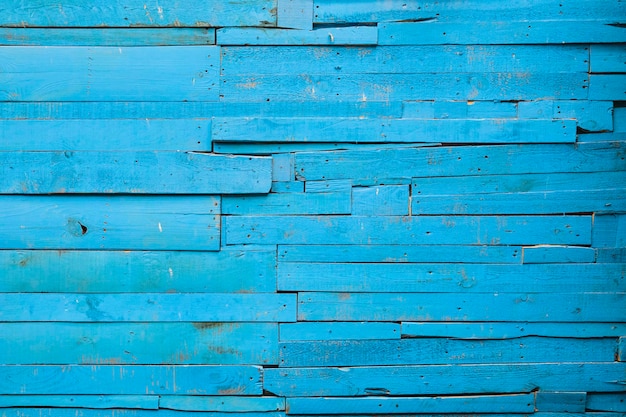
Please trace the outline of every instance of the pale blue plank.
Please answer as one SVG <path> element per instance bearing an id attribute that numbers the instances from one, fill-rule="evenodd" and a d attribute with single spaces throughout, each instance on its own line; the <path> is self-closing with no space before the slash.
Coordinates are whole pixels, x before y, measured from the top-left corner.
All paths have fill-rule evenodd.
<path id="1" fill-rule="evenodd" d="M 0 299 L 4 309 L 0 313 L 0 321 L 30 321 L 115 322 L 120 321 L 143 322 L 159 321 L 164 322 L 272 322 L 276 321 L 285 322 L 295 321 L 296 311 L 296 294 L 239 294 L 205 293 L 167 294 L 152 293 L 130 294 L 55 294 L 21 293 L 19 294 L 0 294 Z M 24 309 L 24 305 L 30 306 L 28 310 Z"/>
<path id="2" fill-rule="evenodd" d="M 43 365 L 0 365 L 0 391 L 6 394 L 37 395 L 41 394 L 60 395 L 74 394 L 125 395 L 223 395 L 225 391 L 241 395 L 262 395 L 261 368 L 256 366 L 215 366 L 207 365 L 191 366 L 127 365 L 123 366 L 113 365 Z M 71 415 L 75 415 L 73 409 Z"/>
<path id="3" fill-rule="evenodd" d="M 616 44 L 611 45 L 592 45 L 590 48 L 590 72 L 595 73 L 621 73 L 626 72 L 626 49 L 624 45 Z"/>
<path id="4" fill-rule="evenodd" d="M 333 192 L 323 193 L 273 193 L 263 196 L 226 196 L 222 197 L 222 213 L 226 215 L 274 215 L 278 216 L 285 215 L 329 214 L 350 214 L 351 210 L 351 197 L 350 193 Z"/>
<path id="5" fill-rule="evenodd" d="M 597 412 L 598 411 L 606 411 L 624 413 L 626 412 L 626 393 L 588 393 L 587 397 L 586 408 L 589 411 Z"/>
<path id="6" fill-rule="evenodd" d="M 270 192 L 273 193 L 304 193 L 304 182 L 300 181 L 276 181 L 272 183 Z"/>
<path id="7" fill-rule="evenodd" d="M 561 101 L 522 101 L 517 104 L 519 112 L 519 118 L 527 119 L 564 118 L 576 119 L 577 126 L 585 131 L 592 132 L 600 132 L 613 130 L 613 120 L 611 116 L 613 107 L 612 101 L 581 101 L 575 100 L 567 101 L 563 100 Z"/>
<path id="8" fill-rule="evenodd" d="M 605 215 L 594 216 L 592 236 L 592 246 L 598 248 L 621 248 L 626 247 L 626 214 L 609 214 Z"/>
<path id="9" fill-rule="evenodd" d="M 216 33 L 218 45 L 232 46 L 237 45 L 264 45 L 268 46 L 283 45 L 377 45 L 378 29 L 374 26 L 346 26 L 342 27 L 325 28 L 309 30 L 266 28 L 229 27 L 217 29 Z"/>
<path id="10" fill-rule="evenodd" d="M 206 411 L 226 413 L 255 413 L 251 415 L 261 414 L 261 412 L 278 411 L 285 411 L 285 399 L 278 397 L 254 397 L 230 396 L 171 396 L 167 395 L 160 397 L 159 405 L 160 409 L 165 409 L 189 411 Z M 274 417 L 276 413 L 264 413 L 263 416 Z"/>
<path id="11" fill-rule="evenodd" d="M 527 264 L 564 263 L 592 263 L 596 261 L 595 252 L 594 248 L 569 246 L 536 246 L 534 247 L 524 247 L 522 253 L 522 263 Z"/>
<path id="12" fill-rule="evenodd" d="M 0 201 L 0 212 L 4 213 L 0 221 L 0 239 L 5 249 L 46 249 L 169 250 L 220 250 L 220 198 L 210 196 L 117 196 L 113 197 L 95 196 L 1 196 Z"/>
<path id="13" fill-rule="evenodd" d="M 351 180 L 340 180 L 318 181 L 312 181 L 302 182 L 305 186 L 306 192 L 311 193 L 339 192 L 351 192 L 352 188 Z"/>
<path id="14" fill-rule="evenodd" d="M 578 143 L 582 144 L 582 143 L 605 142 L 622 142 L 626 141 L 626 132 L 606 132 L 600 133 L 578 134 Z"/>
<path id="15" fill-rule="evenodd" d="M 277 22 L 277 26 L 281 28 L 286 28 L 308 30 L 312 30 L 313 26 L 313 0 L 278 0 Z"/>
<path id="16" fill-rule="evenodd" d="M 517 103 L 493 101 L 407 101 L 403 103 L 403 118 L 424 119 L 447 119 L 451 118 L 470 119 L 497 118 L 501 119 L 508 118 L 516 118 L 518 113 L 518 106 L 523 102 Z M 536 118 L 548 119 L 548 115 Z M 526 61 L 521 66 L 529 65 Z M 535 54 L 539 51 L 530 51 Z M 473 49 L 468 47 L 468 52 Z M 436 49 L 441 49 L 438 47 L 432 47 Z"/>
<path id="17" fill-rule="evenodd" d="M 292 154 L 273 154 L 272 157 L 272 181 L 277 182 L 286 182 L 293 181 L 295 178 L 293 163 L 294 163 Z"/>
<path id="18" fill-rule="evenodd" d="M 356 187 L 352 189 L 352 214 L 360 216 L 386 216 L 384 215 L 396 216 L 409 215 L 409 209 L 410 205 L 409 196 L 409 185 L 391 185 L 389 186 L 363 187 Z"/>
<path id="19" fill-rule="evenodd" d="M 303 321 L 530 321 L 549 322 L 553 321 L 572 322 L 620 322 L 626 319 L 626 311 L 622 308 L 626 300 L 626 294 L 622 293 L 615 294 L 605 293 L 597 294 L 553 293 L 531 294 L 521 293 L 469 294 L 448 293 L 414 294 L 388 293 L 300 293 L 298 300 L 298 320 Z"/>
<path id="20" fill-rule="evenodd" d="M 589 94 L 588 98 L 591 100 L 606 100 L 621 101 L 626 100 L 626 74 L 614 74 L 604 75 L 606 74 L 599 75 L 589 75 Z M 626 29 L 620 29 L 623 31 L 626 33 Z"/>
<path id="21" fill-rule="evenodd" d="M 271 155 L 279 153 L 314 152 L 319 152 L 341 150 L 367 150 L 398 149 L 415 148 L 429 146 L 438 146 L 438 143 L 390 143 L 380 144 L 368 143 L 362 144 L 358 143 L 336 142 L 332 143 L 294 142 L 285 142 L 281 143 L 271 142 L 218 142 L 213 144 L 214 153 L 228 154 L 265 155 Z M 401 184 L 409 184 L 411 181 L 405 181 Z"/>
<path id="22" fill-rule="evenodd" d="M 304 322 L 300 323 L 279 324 L 280 341 L 302 341 L 325 340 L 364 340 L 387 339 L 400 339 L 400 326 L 398 323 L 342 322 L 320 323 L 311 323 Z"/>
<path id="23" fill-rule="evenodd" d="M 585 413 L 586 396 L 588 395 L 584 392 L 544 392 L 540 390 L 536 394 L 535 405 L 536 411 L 545 412 L 572 412 Z"/>
<path id="24" fill-rule="evenodd" d="M 107 409 L 113 408 L 122 409 L 139 409 L 158 410 L 160 400 L 158 396 L 142 395 L 0 395 L 0 412 L 6 413 L 6 408 L 15 407 L 45 407 L 66 408 Z"/>

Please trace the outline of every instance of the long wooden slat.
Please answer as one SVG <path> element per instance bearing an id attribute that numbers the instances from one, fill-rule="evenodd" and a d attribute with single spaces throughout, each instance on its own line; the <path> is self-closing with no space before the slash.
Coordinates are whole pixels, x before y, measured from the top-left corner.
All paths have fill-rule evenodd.
<path id="1" fill-rule="evenodd" d="M 592 263 L 596 262 L 601 263 L 596 260 L 596 250 L 588 247 L 540 245 L 541 246 L 525 247 L 522 250 L 522 263 L 527 264 L 573 263 Z"/>
<path id="2" fill-rule="evenodd" d="M 292 192 L 290 193 L 270 194 L 263 196 L 228 196 L 222 198 L 222 214 L 227 215 L 284 215 L 333 214 L 338 215 L 351 213 L 351 194 L 338 192 L 320 193 L 300 193 Z"/>
<path id="3" fill-rule="evenodd" d="M 295 322 L 296 312 L 296 294 L 239 294 L 205 293 L 166 294 L 152 293 L 130 294 L 65 294 L 26 293 L 10 294 L 0 294 L 0 303 L 4 307 L 0 314 L 0 321 L 9 322 L 46 322 L 50 321 L 63 322 L 116 322 L 120 321 L 137 322 Z M 29 308 L 23 309 L 26 304 Z"/>
<path id="4" fill-rule="evenodd" d="M 229 27 L 217 29 L 217 44 L 229 46 L 238 45 L 332 45 L 376 45 L 378 38 L 378 29 L 374 26 L 348 26 L 307 30 L 302 30 L 266 28 Z"/>
<path id="5" fill-rule="evenodd" d="M 557 390 L 574 392 L 584 390 L 614 392 L 622 391 L 626 364 L 618 363 L 586 364 L 582 362 L 571 364 L 510 364 L 464 365 L 412 366 L 322 368 L 266 369 L 264 373 L 264 388 L 274 394 L 288 397 L 389 395 L 482 394 L 529 392 L 537 388 L 553 391 Z"/>
<path id="6" fill-rule="evenodd" d="M 522 102 L 479 101 L 472 100 L 468 101 L 457 101 L 443 100 L 439 101 L 425 100 L 419 101 L 407 101 L 403 103 L 403 118 L 426 119 L 469 119 L 502 118 L 500 119 L 515 118 L 518 116 L 518 107 Z M 546 119 L 548 115 L 541 117 L 533 117 Z M 529 64 L 525 62 L 521 66 L 526 66 Z M 474 49 L 467 47 L 470 51 Z M 439 46 L 434 49 L 439 50 Z M 536 53 L 540 51 L 533 51 Z"/>
<path id="7" fill-rule="evenodd" d="M 214 46 L 176 47 L 20 47 L 0 48 L 0 83 L 4 86 L 0 94 L 0 101 L 185 101 L 218 101 L 219 48 Z"/>
<path id="8" fill-rule="evenodd" d="M 5 249 L 96 249 L 145 250 L 220 250 L 220 197 L 202 196 L 165 197 L 161 196 L 118 196 L 112 197 L 92 196 L 0 196 L 0 212 L 4 213 L 0 221 L 0 239 Z"/>
<path id="9" fill-rule="evenodd" d="M 253 364 L 264 365 L 278 363 L 278 325 L 274 323 L 209 323 L 203 322 L 183 323 L 0 323 L 0 333 L 4 335 L 0 341 L 0 349 L 3 353 L 3 364 L 78 364 L 82 365 L 103 364 L 173 364 L 224 365 Z"/>
<path id="10" fill-rule="evenodd" d="M 186 411 L 196 411 L 230 413 L 256 413 L 285 410 L 285 399 L 280 397 L 269 397 L 271 396 L 259 397 L 227 396 L 174 396 L 166 395 L 160 397 L 159 406 L 160 409 L 166 409 Z M 262 414 L 271 417 L 275 414 Z"/>
<path id="11" fill-rule="evenodd" d="M 343 150 L 380 150 L 381 148 L 390 149 L 401 149 L 422 147 L 429 146 L 437 146 L 437 143 L 389 143 L 381 144 L 367 143 L 363 144 L 342 142 L 338 143 L 324 142 L 320 143 L 306 142 L 217 142 L 213 144 L 214 153 L 233 154 L 262 155 L 271 155 L 279 153 L 314 152 L 321 152 Z M 393 184 L 409 184 L 410 180 L 403 182 L 393 182 Z"/>
<path id="12" fill-rule="evenodd" d="M 360 323 L 348 322 L 316 323 L 303 322 L 299 323 L 284 323 L 279 325 L 280 341 L 300 341 L 323 340 L 357 340 L 400 339 L 400 325 L 397 323 L 374 323 L 364 322 Z"/>
<path id="13" fill-rule="evenodd" d="M 216 252 L 142 251 L 121 251 L 21 250 L 17 251 L 0 250 L 0 292 L 121 293 L 152 292 L 199 292 L 222 293 L 236 292 L 245 293 L 270 293 L 276 290 L 275 270 L 276 252 L 273 248 L 228 247 Z"/>
<path id="14" fill-rule="evenodd" d="M 101 409 L 117 408 L 118 409 L 136 409 L 157 410 L 159 407 L 159 397 L 150 395 L 0 395 L 0 407 L 4 413 L 6 408 L 15 407 L 39 407 L 72 408 Z M 3 416 L 8 415 L 3 413 Z"/>
<path id="15" fill-rule="evenodd" d="M 626 293 L 591 293 L 587 294 L 567 293 L 538 294 L 514 293 L 467 294 L 449 293 L 404 294 L 400 293 L 340 293 L 321 292 L 317 293 L 298 293 L 298 321 L 504 321 L 569 322 L 618 322 L 626 320 L 626 312 L 622 307 L 626 299 Z"/>
<path id="16" fill-rule="evenodd" d="M 611 110 L 614 104 L 610 101 L 597 101 L 561 100 L 559 101 L 523 101 L 516 104 L 519 118 L 540 119 L 549 118 L 551 114 L 553 118 L 568 118 L 575 119 L 578 127 L 584 131 L 593 132 L 600 132 L 613 130 L 613 121 L 611 115 Z"/>
<path id="17" fill-rule="evenodd" d="M 151 365 L 27 365 L 0 365 L 0 391 L 8 395 L 18 394 L 23 395 L 77 395 L 81 394 L 116 395 L 262 395 L 261 368 L 256 366 L 199 365 L 195 366 Z"/>

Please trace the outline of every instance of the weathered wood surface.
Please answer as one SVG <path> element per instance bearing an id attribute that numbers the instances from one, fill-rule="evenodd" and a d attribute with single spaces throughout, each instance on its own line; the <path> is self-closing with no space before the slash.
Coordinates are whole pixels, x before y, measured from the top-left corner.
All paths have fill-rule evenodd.
<path id="1" fill-rule="evenodd" d="M 566 392 L 545 392 L 539 391 L 536 393 L 535 404 L 535 410 L 543 412 L 573 412 L 584 413 L 586 405 L 587 395 L 585 392 L 574 392 L 570 393 Z"/>
<path id="2" fill-rule="evenodd" d="M 384 339 L 399 339 L 401 332 L 400 324 L 396 323 L 349 322 L 316 323 L 312 322 L 302 322 L 298 323 L 284 323 L 279 326 L 280 341 L 302 341 L 325 340 L 361 340 Z"/>
<path id="3" fill-rule="evenodd" d="M 199 411 L 230 413 L 223 416 L 226 417 L 232 413 L 257 413 L 273 411 L 285 411 L 285 398 L 267 396 L 263 397 L 221 396 L 197 396 L 165 395 L 160 397 L 159 402 L 159 408 L 164 409 L 187 411 Z M 275 417 L 275 414 L 264 413 L 259 415 L 271 417 Z M 246 414 L 241 417 L 244 417 L 251 414 Z"/>
<path id="4" fill-rule="evenodd" d="M 264 28 L 249 28 L 233 27 L 221 28 L 216 31 L 217 44 L 229 46 L 236 45 L 347 45 L 376 45 L 378 40 L 378 29 L 374 26 L 355 26 L 351 27 L 338 27 L 307 30 Z"/>

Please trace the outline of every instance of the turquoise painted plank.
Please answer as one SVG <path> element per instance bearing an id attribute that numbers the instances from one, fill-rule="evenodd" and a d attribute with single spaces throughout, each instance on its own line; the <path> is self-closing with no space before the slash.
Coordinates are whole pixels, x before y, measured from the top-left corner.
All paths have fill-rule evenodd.
<path id="1" fill-rule="evenodd" d="M 492 322 L 474 323 L 439 323 L 417 322 L 402 322 L 402 336 L 407 338 L 414 337 L 442 337 L 464 339 L 498 339 L 517 338 L 529 336 L 556 337 L 588 338 L 619 337 L 626 329 L 626 323 L 556 323 L 544 322 L 540 323 L 524 322 L 496 323 Z"/>
<path id="2" fill-rule="evenodd" d="M 577 140 L 579 144 L 585 143 L 602 142 L 622 142 L 626 141 L 626 132 L 605 132 L 599 133 L 579 134 Z"/>
<path id="3" fill-rule="evenodd" d="M 623 336 L 619 338 L 618 345 L 618 351 L 616 356 L 616 360 L 622 362 L 626 362 L 626 336 Z"/>
<path id="4" fill-rule="evenodd" d="M 518 18 L 512 21 L 503 20 L 491 21 L 476 21 L 442 22 L 433 21 L 417 22 L 384 22 L 379 25 L 379 45 L 434 45 L 465 44 L 469 45 L 482 44 L 574 44 L 626 42 L 626 30 L 622 27 L 611 25 L 612 22 L 589 20 L 560 20 L 556 25 L 554 21 L 541 21 L 537 20 L 525 21 Z"/>
<path id="5" fill-rule="evenodd" d="M 278 245 L 278 260 L 285 262 L 369 262 L 404 263 L 408 262 L 415 263 L 499 263 L 516 264 L 521 262 L 521 256 L 522 248 L 518 246 L 493 246 L 439 245 L 372 245 Z"/>
<path id="6" fill-rule="evenodd" d="M 279 182 L 277 181 L 286 182 L 293 181 L 295 176 L 294 171 L 293 163 L 294 163 L 292 154 L 278 153 L 280 154 L 272 154 L 272 181 Z"/>
<path id="7" fill-rule="evenodd" d="M 0 323 L 0 332 L 4 335 L 0 342 L 0 348 L 3 352 L 3 364 L 78 364 L 82 365 L 103 364 L 197 364 L 201 365 L 278 364 L 278 325 L 273 323 L 97 323 Z"/>
<path id="8" fill-rule="evenodd" d="M 61 250 L 80 249 L 139 250 L 220 250 L 220 197 L 204 196 L 117 196 L 113 197 L 95 196 L 1 196 L 0 201 L 0 212 L 4 213 L 0 221 L 0 238 L 4 249 L 57 249 Z"/>
<path id="9" fill-rule="evenodd" d="M 621 391 L 624 387 L 619 383 L 624 380 L 626 364 L 618 363 L 586 364 L 577 363 L 573 364 L 514 364 L 411 366 L 322 368 L 266 369 L 264 373 L 264 388 L 274 394 L 288 397 L 390 395 L 413 395 L 462 394 L 470 393 L 479 394 L 512 393 L 529 392 L 537 388 L 554 391 Z"/>
<path id="10" fill-rule="evenodd" d="M 313 0 L 278 0 L 277 22 L 277 26 L 281 28 L 286 28 L 308 30 L 313 30 Z"/>
<path id="11" fill-rule="evenodd" d="M 270 193 L 304 193 L 304 182 L 300 181 L 274 181 L 272 183 Z"/>
<path id="12" fill-rule="evenodd" d="M 523 103 L 492 101 L 404 101 L 402 118 L 421 119 L 476 119 L 495 118 L 499 119 L 516 118 L 518 113 L 518 104 Z M 551 117 L 536 117 L 545 119 L 552 118 Z M 432 47 L 436 49 L 440 49 L 440 47 Z"/>
<path id="13" fill-rule="evenodd" d="M 333 192 L 325 193 L 274 193 L 262 196 L 226 196 L 222 197 L 222 214 L 229 215 L 290 215 L 325 214 L 350 214 L 351 210 L 351 197 L 350 193 Z"/>
<path id="14" fill-rule="evenodd" d="M 528 119 L 565 118 L 576 119 L 577 126 L 584 131 L 591 132 L 600 132 L 613 130 L 613 121 L 612 117 L 613 103 L 610 101 L 581 101 L 575 100 L 567 101 L 564 100 L 560 101 L 522 101 L 517 104 L 519 112 L 519 118 Z"/>
<path id="15" fill-rule="evenodd" d="M 536 394 L 535 405 L 536 411 L 545 412 L 571 412 L 584 413 L 587 393 L 583 392 L 545 392 L 540 390 Z"/>
<path id="16" fill-rule="evenodd" d="M 215 29 L 201 28 L 187 28 L 161 29 L 141 28 L 141 30 L 126 28 L 71 28 L 0 28 L 0 46 L 186 46 L 215 45 Z"/>
<path id="17" fill-rule="evenodd" d="M 285 399 L 280 397 L 254 397 L 230 396 L 215 396 L 211 397 L 203 396 L 172 396 L 166 395 L 160 397 L 159 406 L 160 409 L 166 409 L 188 411 L 197 411 L 229 413 L 253 413 L 269 417 L 275 416 L 275 412 L 271 414 L 267 413 L 261 414 L 261 412 L 278 411 L 285 411 Z"/>
<path id="18" fill-rule="evenodd" d="M 610 248 L 608 249 L 596 249 L 596 262 L 601 263 L 599 262 L 604 262 L 608 263 L 613 262 L 617 262 L 626 263 L 626 248 Z"/>
<path id="19" fill-rule="evenodd" d="M 622 133 L 622 134 L 626 133 L 626 107 L 617 107 L 613 109 L 613 116 L 614 132 Z"/>
<path id="20" fill-rule="evenodd" d="M 592 263 L 596 262 L 595 249 L 587 247 L 565 246 L 535 246 L 533 247 L 524 247 L 522 251 L 522 263 L 527 264 L 566 263 Z"/>
<path id="21" fill-rule="evenodd" d="M 346 26 L 344 27 L 337 27 L 308 30 L 269 28 L 228 27 L 216 29 L 217 45 L 232 46 L 262 45 L 266 46 L 287 45 L 377 45 L 378 29 L 374 26 Z"/>
<path id="22" fill-rule="evenodd" d="M 165 322 L 272 322 L 276 321 L 285 322 L 295 321 L 296 313 L 296 294 L 239 294 L 205 293 L 166 294 L 152 293 L 130 294 L 50 294 L 30 293 L 8 294 L 0 294 L 0 302 L 4 307 L 0 314 L 0 321 L 37 321 L 42 322 L 51 321 L 60 322 L 64 321 L 79 322 L 115 322 L 119 321 L 140 322 L 160 321 Z M 30 306 L 28 310 L 24 309 L 25 304 Z"/>
<path id="23" fill-rule="evenodd" d="M 159 407 L 159 397 L 148 395 L 0 395 L 0 413 L 8 411 L 5 408 L 16 407 L 44 407 L 67 408 L 106 409 L 112 408 L 121 409 L 138 409 L 157 410 Z"/>
<path id="24" fill-rule="evenodd" d="M 218 252 L 142 251 L 126 251 L 18 250 L 0 250 L 0 292 L 35 292 L 106 293 L 161 292 L 261 293 L 276 292 L 275 274 L 276 248 L 252 249 L 248 247 L 227 247 Z"/>
<path id="25" fill-rule="evenodd" d="M 586 409 L 593 412 L 602 411 L 618 412 L 622 413 L 626 412 L 626 393 L 588 393 L 587 396 Z"/>
<path id="26" fill-rule="evenodd" d="M 398 149 L 415 148 L 429 146 L 438 146 L 438 143 L 393 143 L 379 144 L 367 143 L 363 144 L 357 143 L 336 143 L 286 142 L 281 143 L 269 142 L 218 142 L 213 144 L 214 153 L 228 154 L 265 155 L 271 155 L 279 153 L 312 152 L 318 152 L 342 150 L 380 150 L 381 148 L 390 149 Z M 394 184 L 409 184 L 410 180 Z"/>
<path id="27" fill-rule="evenodd" d="M 6 409 L 0 409 L 0 416 L 4 417 L 104 417 L 208 417 L 285 417 L 285 412 L 264 412 L 220 413 L 212 412 L 180 411 L 160 409 L 158 411 L 150 410 L 134 410 L 118 409 L 102 410 L 88 409 L 66 408 L 10 408 Z M 578 417 L 574 415 L 569 416 L 544 416 L 547 417 Z M 615 417 L 613 416 L 593 416 L 596 417 Z M 488 416 L 491 417 L 499 417 L 497 416 Z"/>
<path id="28" fill-rule="evenodd" d="M 219 48 L 214 46 L 129 47 L 20 47 L 0 48 L 0 84 L 5 86 L 0 93 L 0 101 L 185 101 L 217 101 L 219 97 L 218 87 L 219 67 Z"/>
<path id="29" fill-rule="evenodd" d="M 485 175 L 508 175 L 550 173 L 573 173 L 626 171 L 626 160 L 622 159 L 624 152 L 624 143 L 588 143 L 575 146 L 566 144 L 508 145 L 479 146 L 433 147 L 394 149 L 334 151 L 322 154 L 316 153 L 300 153 L 295 155 L 295 165 L 298 180 L 352 179 L 354 186 L 366 181 L 414 177 L 451 177 Z"/>
<path id="30" fill-rule="evenodd" d="M 626 265 L 612 263 L 604 264 L 536 264 L 522 265 L 500 264 L 428 264 L 392 263 L 301 263 L 279 262 L 277 273 L 278 291 L 287 291 L 387 292 L 413 293 L 496 293 L 501 291 L 512 292 L 542 293 L 575 292 L 626 292 Z"/>
<path id="31" fill-rule="evenodd" d="M 303 341 L 326 340 L 365 340 L 388 339 L 400 339 L 400 324 L 396 323 L 375 323 L 365 322 L 359 323 L 349 322 L 309 323 L 304 322 L 300 323 L 279 324 L 280 341 Z"/>
<path id="32" fill-rule="evenodd" d="M 592 45 L 590 48 L 590 73 L 621 73 L 626 72 L 626 49 L 624 45 L 616 44 L 611 44 L 607 45 Z"/>
<path id="33" fill-rule="evenodd" d="M 603 75 L 596 74 L 589 76 L 589 94 L 588 98 L 591 100 L 605 100 L 622 101 L 626 100 L 626 74 L 615 74 Z M 626 28 L 621 30 L 626 33 Z"/>
<path id="34" fill-rule="evenodd" d="M 265 193 L 270 191 L 272 177 L 272 160 L 266 157 L 221 155 L 191 152 L 143 151 L 117 152 L 79 151 L 38 151 L 20 152 L 0 152 L 0 194 L 63 194 L 67 193 L 106 194 L 215 194 Z"/>
<path id="35" fill-rule="evenodd" d="M 225 3 L 218 0 L 205 0 L 201 1 L 183 0 L 149 3 L 137 0 L 119 0 L 89 5 L 79 0 L 65 0 L 62 5 L 46 0 L 38 0 L 25 3 L 19 0 L 6 0 L 0 10 L 0 26 L 19 27 L 61 27 L 65 26 L 80 27 L 160 27 L 165 26 L 178 27 L 235 26 L 276 26 L 276 0 L 247 0 Z"/>
<path id="36" fill-rule="evenodd" d="M 534 413 L 534 394 L 525 394 L 503 395 L 430 397 L 370 397 L 362 398 L 340 397 L 336 398 L 328 397 L 309 398 L 303 397 L 287 398 L 287 408 L 290 414 L 321 414 L 336 415 L 362 413 L 388 414 L 409 413 L 490 413 L 498 412 L 519 413 Z"/>
<path id="37" fill-rule="evenodd" d="M 157 119 L 112 119 L 106 120 L 96 119 L 30 120 L 0 120 L 0 151 L 75 151 L 139 151 L 169 150 L 210 151 L 212 146 L 210 138 L 211 121 L 206 119 L 181 119 L 177 120 Z"/>
<path id="38" fill-rule="evenodd" d="M 454 46 L 393 46 L 359 47 L 319 46 L 315 47 L 303 46 L 276 46 L 272 48 L 272 54 L 267 54 L 267 48 L 260 46 L 225 47 L 221 49 L 221 74 L 230 76 L 239 75 L 255 76 L 262 75 L 298 75 L 303 73 L 319 75 L 377 74 L 384 73 L 412 74 L 425 73 L 479 73 L 483 72 L 498 73 L 528 72 L 549 73 L 565 73 L 588 72 L 589 47 L 577 45 L 539 46 L 534 45 L 514 46 L 497 45 L 461 46 Z M 559 62 L 558 68 L 548 63 Z M 335 29 L 328 28 L 326 34 Z M 515 103 L 508 103 L 514 107 Z"/>
<path id="39" fill-rule="evenodd" d="M 620 322 L 626 319 L 626 311 L 622 308 L 626 299 L 626 294 L 596 293 L 583 294 L 573 293 L 541 293 L 537 294 L 517 293 L 466 294 L 448 293 L 403 294 L 398 293 L 299 293 L 298 302 L 298 321 L 528 321 L 551 322 L 557 321 L 568 322 Z"/>
<path id="40" fill-rule="evenodd" d="M 455 340 L 440 338 L 422 338 L 395 340 L 312 341 L 279 343 L 280 358 L 279 365 L 284 367 L 377 366 L 428 365 L 446 365 L 504 363 L 613 362 L 617 350 L 616 339 L 571 339 L 532 337 L 526 337 L 522 339 L 485 340 Z"/>
<path id="41" fill-rule="evenodd" d="M 584 73 L 477 73 L 460 73 L 455 75 L 431 73 L 419 74 L 399 74 L 395 73 L 322 75 L 312 75 L 304 77 L 300 75 L 252 75 L 246 76 L 222 75 L 219 94 L 222 102 L 294 101 L 306 102 L 318 100 L 332 102 L 346 101 L 351 102 L 419 100 L 520 100 L 547 99 L 588 99 L 588 75 Z M 592 97 L 596 100 L 622 100 L 614 94 L 607 94 L 611 97 Z"/>
<path id="42" fill-rule="evenodd" d="M 393 119 L 303 118 L 290 118 L 285 117 L 268 119 L 256 118 L 218 118 L 213 121 L 211 139 L 215 142 L 225 141 L 248 142 L 353 142 L 360 143 L 411 142 L 444 143 L 538 143 L 545 142 L 572 143 L 576 141 L 576 124 L 574 120 L 519 120 L 499 119 L 485 120 Z"/>
<path id="43" fill-rule="evenodd" d="M 309 181 L 305 182 L 299 181 L 306 186 L 305 187 L 306 192 L 311 193 L 339 192 L 352 192 L 352 185 L 350 180 L 330 180 L 328 181 Z"/>
<path id="44" fill-rule="evenodd" d="M 262 395 L 261 368 L 256 366 L 229 366 L 225 365 L 215 366 L 208 365 L 188 366 L 159 365 L 5 365 L 0 365 L 0 391 L 7 395 L 38 395 L 42 394 L 59 395 L 88 395 L 92 394 L 103 395 L 230 395 Z"/>
<path id="45" fill-rule="evenodd" d="M 626 247 L 626 214 L 608 214 L 606 215 L 602 215 L 594 216 L 592 235 L 592 246 L 596 248 L 621 248 Z"/>
<path id="46" fill-rule="evenodd" d="M 265 216 L 223 217 L 224 243 L 228 245 L 239 244 L 281 244 L 394 245 L 429 245 L 452 244 L 481 245 L 522 245 L 551 244 L 590 245 L 591 241 L 591 216 L 575 216 L 417 216 L 383 216 L 379 217 L 357 216 L 291 216 L 287 217 Z"/>
<path id="47" fill-rule="evenodd" d="M 409 215 L 410 202 L 409 197 L 409 185 L 389 185 L 387 186 L 365 187 L 356 187 L 352 189 L 352 214 L 360 216 L 402 216 Z"/>

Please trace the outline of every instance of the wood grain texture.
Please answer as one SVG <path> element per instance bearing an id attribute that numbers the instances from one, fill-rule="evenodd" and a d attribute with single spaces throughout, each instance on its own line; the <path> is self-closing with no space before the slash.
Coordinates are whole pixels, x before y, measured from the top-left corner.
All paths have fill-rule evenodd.
<path id="1" fill-rule="evenodd" d="M 518 114 L 518 118 L 531 119 L 537 118 L 541 119 L 549 117 L 575 119 L 578 127 L 585 132 L 601 132 L 613 130 L 613 121 L 611 116 L 613 107 L 613 103 L 609 101 L 593 101 L 563 100 L 549 101 L 524 101 L 517 103 Z"/>
<path id="2" fill-rule="evenodd" d="M 285 411 L 285 398 L 267 396 L 263 397 L 221 396 L 173 396 L 167 395 L 160 397 L 159 404 L 160 409 L 166 409 L 186 411 L 225 413 L 252 413 L 262 416 L 275 417 L 275 413 L 270 414 L 261 412 L 280 411 Z M 223 416 L 227 417 L 229 414 Z"/>
<path id="3" fill-rule="evenodd" d="M 375 26 L 357 26 L 349 27 L 338 27 L 308 30 L 300 30 L 276 28 L 255 28 L 229 27 L 217 29 L 217 44 L 226 46 L 241 45 L 336 45 L 377 45 L 378 31 Z M 278 0 L 283 2 L 286 0 Z"/>
<path id="4" fill-rule="evenodd" d="M 302 341 L 325 340 L 366 340 L 389 339 L 400 339 L 400 325 L 397 323 L 345 322 L 319 323 L 309 322 L 301 322 L 297 323 L 288 323 L 279 325 L 280 341 Z"/>
<path id="5" fill-rule="evenodd" d="M 409 198 L 410 190 L 408 185 L 394 185 L 390 186 L 362 187 L 356 187 L 352 189 L 352 210 L 351 214 L 359 216 L 404 216 L 409 215 Z"/>
<path id="6" fill-rule="evenodd" d="M 622 45 L 616 44 L 610 45 L 593 45 L 590 49 L 590 72 L 595 73 L 622 73 L 626 72 L 626 50 Z"/>

